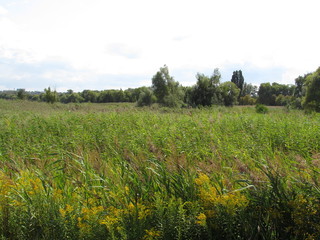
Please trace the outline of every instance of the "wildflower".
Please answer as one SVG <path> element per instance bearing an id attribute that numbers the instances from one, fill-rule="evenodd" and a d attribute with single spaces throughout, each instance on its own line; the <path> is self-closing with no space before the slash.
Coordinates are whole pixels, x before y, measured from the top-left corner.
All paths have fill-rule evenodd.
<path id="1" fill-rule="evenodd" d="M 71 205 L 67 204 L 66 203 L 66 207 L 64 209 L 62 208 L 59 209 L 59 211 L 62 217 L 66 217 L 66 215 L 71 213 L 74 209 Z"/>
<path id="2" fill-rule="evenodd" d="M 13 200 L 12 202 L 12 206 L 22 206 L 25 205 L 21 202 L 17 200 Z"/>
<path id="3" fill-rule="evenodd" d="M 88 201 L 89 206 L 90 205 L 95 205 L 93 204 L 97 201 L 93 198 L 89 198 Z"/>
<path id="4" fill-rule="evenodd" d="M 161 236 L 161 232 L 159 231 L 154 230 L 154 228 L 149 229 L 151 230 L 145 230 L 146 234 L 145 233 L 144 239 L 147 240 L 156 239 L 156 238 Z"/>
<path id="5" fill-rule="evenodd" d="M 60 207 L 59 211 L 62 217 L 65 217 L 66 215 L 66 210 L 65 210 L 61 208 Z"/>
<path id="6" fill-rule="evenodd" d="M 71 212 L 74 210 L 72 206 L 68 204 L 66 204 L 66 212 L 70 213 Z"/>
<path id="7" fill-rule="evenodd" d="M 100 224 L 105 225 L 108 227 L 110 227 L 114 225 L 119 222 L 119 219 L 117 217 L 113 216 L 107 215 L 104 219 L 100 221 Z"/>
<path id="8" fill-rule="evenodd" d="M 200 173 L 198 177 L 199 178 L 197 178 L 194 180 L 197 185 L 201 186 L 210 182 L 210 180 L 208 176 L 206 174 Z"/>
<path id="9" fill-rule="evenodd" d="M 144 219 L 149 215 L 150 215 L 151 212 L 149 208 L 148 210 L 146 206 L 142 205 L 139 204 L 138 207 L 139 207 L 138 218 L 140 220 Z"/>
<path id="10" fill-rule="evenodd" d="M 197 219 L 196 224 L 198 224 L 202 226 L 205 226 L 207 217 L 206 216 L 204 213 L 200 213 L 196 218 Z"/>
<path id="11" fill-rule="evenodd" d="M 105 219 L 100 220 L 99 223 L 106 226 L 108 229 L 119 223 L 121 219 L 121 216 L 120 216 L 123 211 L 114 207 L 109 207 L 107 212 L 110 213 L 103 218 Z"/>
<path id="12" fill-rule="evenodd" d="M 89 208 L 82 208 L 81 213 L 83 214 L 83 218 L 87 220 L 91 219 L 90 218 L 90 212 L 91 212 Z"/>
<path id="13" fill-rule="evenodd" d="M 56 200 L 62 200 L 62 190 L 60 189 L 54 189 L 53 195 L 53 199 Z"/>
<path id="14" fill-rule="evenodd" d="M 77 219 L 78 221 L 77 225 L 79 228 L 81 232 L 90 232 L 90 226 L 87 224 L 83 222 L 81 217 L 78 217 Z"/>
<path id="15" fill-rule="evenodd" d="M 135 205 L 134 207 L 133 203 L 130 202 L 128 205 L 128 207 L 129 211 L 133 211 L 135 209 Z"/>

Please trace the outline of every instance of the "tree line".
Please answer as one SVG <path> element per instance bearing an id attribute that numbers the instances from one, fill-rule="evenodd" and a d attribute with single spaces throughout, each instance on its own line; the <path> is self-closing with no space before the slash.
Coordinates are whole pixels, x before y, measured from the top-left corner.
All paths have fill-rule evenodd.
<path id="1" fill-rule="evenodd" d="M 306 74 L 295 79 L 295 85 L 274 83 L 261 83 L 259 88 L 245 81 L 241 70 L 234 71 L 230 81 L 221 83 L 221 72 L 216 67 L 210 77 L 201 73 L 197 73 L 196 77 L 197 83 L 193 86 L 184 87 L 170 75 L 168 67 L 164 64 L 151 79 L 152 83 L 150 87 L 144 87 L 115 90 L 114 89 L 101 91 L 89 90 L 84 90 L 81 92 L 75 92 L 72 90 L 62 93 L 57 92 L 49 87 L 42 92 L 28 92 L 23 89 L 18 89 L 14 91 L 0 91 L 0 98 L 9 99 L 25 99 L 35 101 L 70 103 L 80 103 L 84 102 L 99 103 L 122 102 L 136 102 L 138 106 L 149 106 L 156 103 L 162 106 L 171 107 L 193 107 L 219 105 L 229 106 L 238 105 L 253 105 L 257 103 L 272 106 L 288 106 L 294 108 L 303 109 L 320 112 L 320 66 L 315 72 Z"/>

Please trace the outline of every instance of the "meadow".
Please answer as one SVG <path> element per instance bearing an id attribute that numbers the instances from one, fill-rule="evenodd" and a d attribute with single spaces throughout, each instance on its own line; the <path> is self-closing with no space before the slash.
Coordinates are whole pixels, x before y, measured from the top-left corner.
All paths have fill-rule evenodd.
<path id="1" fill-rule="evenodd" d="M 290 110 L 283 108 L 270 108 L 268 114 L 257 114 L 254 107 L 217 107 L 198 109 L 174 109 L 154 107 L 139 108 L 132 104 L 51 104 L 23 101 L 0 101 L 0 239 L 298 239 L 320 239 L 320 114 L 306 114 L 302 111 Z"/>

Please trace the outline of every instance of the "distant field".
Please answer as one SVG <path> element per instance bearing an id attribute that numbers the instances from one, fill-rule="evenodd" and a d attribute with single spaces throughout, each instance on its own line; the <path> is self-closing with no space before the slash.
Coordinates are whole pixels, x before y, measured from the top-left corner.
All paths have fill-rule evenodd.
<path id="1" fill-rule="evenodd" d="M 0 101 L 0 239 L 320 239 L 320 114 L 307 115 L 300 111 L 288 110 L 284 108 L 270 108 L 268 114 L 257 114 L 254 107 L 217 107 L 198 109 L 138 108 L 133 104 L 51 104 L 23 101 Z"/>

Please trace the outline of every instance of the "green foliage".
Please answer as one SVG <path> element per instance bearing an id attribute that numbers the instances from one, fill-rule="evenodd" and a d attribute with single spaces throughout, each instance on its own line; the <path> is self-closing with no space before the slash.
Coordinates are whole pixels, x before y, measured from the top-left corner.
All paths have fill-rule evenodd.
<path id="1" fill-rule="evenodd" d="M 261 113 L 264 114 L 268 113 L 269 110 L 268 109 L 265 105 L 261 104 L 257 104 L 255 107 L 257 113 Z"/>
<path id="2" fill-rule="evenodd" d="M 237 101 L 240 91 L 240 89 L 232 82 L 225 82 L 220 85 L 221 92 L 223 99 L 225 107 L 226 106 L 232 106 L 237 104 L 238 103 Z"/>
<path id="3" fill-rule="evenodd" d="M 249 95 L 244 95 L 246 96 L 240 97 L 239 101 L 239 105 L 255 105 L 256 101 L 257 100 Z"/>
<path id="4" fill-rule="evenodd" d="M 295 85 L 294 96 L 297 98 L 303 98 L 301 97 L 305 96 L 305 86 L 304 88 L 307 79 L 311 73 L 307 73 L 309 74 L 305 74 L 302 78 L 302 76 L 299 76 L 299 77 L 295 79 Z"/>
<path id="5" fill-rule="evenodd" d="M 69 89 L 71 90 L 68 90 L 66 94 L 62 94 L 60 97 L 60 102 L 65 103 L 79 103 L 84 101 L 84 98 L 78 93 L 73 92 L 73 90 Z"/>
<path id="6" fill-rule="evenodd" d="M 17 91 L 17 95 L 18 99 L 23 100 L 27 98 L 27 97 L 25 89 L 18 89 Z"/>
<path id="7" fill-rule="evenodd" d="M 257 86 L 255 86 L 249 83 L 249 84 L 245 82 L 243 85 L 243 88 L 241 92 L 240 96 L 243 97 L 247 95 L 252 96 L 250 97 L 256 98 L 257 96 Z"/>
<path id="8" fill-rule="evenodd" d="M 44 98 L 47 103 L 51 103 L 52 104 L 58 101 L 58 95 L 55 89 L 53 92 L 50 87 L 46 88 L 43 90 L 45 91 Z"/>
<path id="9" fill-rule="evenodd" d="M 192 106 L 210 106 L 214 104 L 221 104 L 222 102 L 222 98 L 219 86 L 221 77 L 221 75 L 218 69 L 215 69 L 214 72 L 211 77 L 199 73 L 196 75 L 197 81 L 196 85 L 190 89 L 189 88 L 187 103 L 191 105 Z"/>
<path id="10" fill-rule="evenodd" d="M 308 76 L 305 84 L 306 84 L 307 91 L 306 89 L 306 95 L 303 103 L 303 107 L 308 111 L 313 111 L 320 112 L 320 67 L 319 67 L 316 72 Z"/>
<path id="11" fill-rule="evenodd" d="M 240 70 L 238 71 L 234 71 L 232 76 L 231 81 L 233 83 L 240 89 L 239 93 L 239 97 L 246 95 L 243 93 L 244 87 L 244 78 L 242 74 L 242 71 Z"/>
<path id="12" fill-rule="evenodd" d="M 84 102 L 88 102 L 95 103 L 97 102 L 98 96 L 99 95 L 97 91 L 87 90 L 83 90 L 82 94 L 81 92 L 81 97 L 82 97 Z"/>
<path id="13" fill-rule="evenodd" d="M 157 102 L 164 106 L 171 107 L 179 107 L 182 105 L 182 101 L 184 97 L 184 93 L 182 89 L 182 88 L 178 82 L 174 81 L 173 77 L 170 76 L 168 67 L 165 64 L 163 68 L 162 66 L 159 71 L 153 76 L 152 81 L 152 86 L 153 92 L 157 99 Z"/>
<path id="14" fill-rule="evenodd" d="M 141 107 L 145 106 L 149 106 L 156 102 L 156 98 L 151 90 L 147 88 L 143 89 L 140 93 L 139 98 L 137 102 L 137 106 Z"/>
<path id="15" fill-rule="evenodd" d="M 295 86 L 291 85 L 280 84 L 276 83 L 272 83 L 272 85 L 269 83 L 262 83 L 259 88 L 258 95 L 258 102 L 262 104 L 267 105 L 274 106 L 279 104 L 280 106 L 284 104 L 285 101 L 286 105 L 289 101 L 289 96 L 293 96 L 294 92 Z M 286 100 L 280 99 L 280 98 L 284 98 L 282 97 L 287 98 Z M 277 102 L 277 97 L 279 98 L 278 101 Z"/>
<path id="16" fill-rule="evenodd" d="M 306 115 L 299 111 L 284 112 L 282 108 L 271 108 L 268 115 L 256 114 L 254 107 L 187 109 L 135 108 L 134 104 L 57 104 L 51 105 L 36 102 L 0 100 L 0 236 L 4 239 L 308 239 L 320 239 L 319 190 L 320 114 Z"/>

